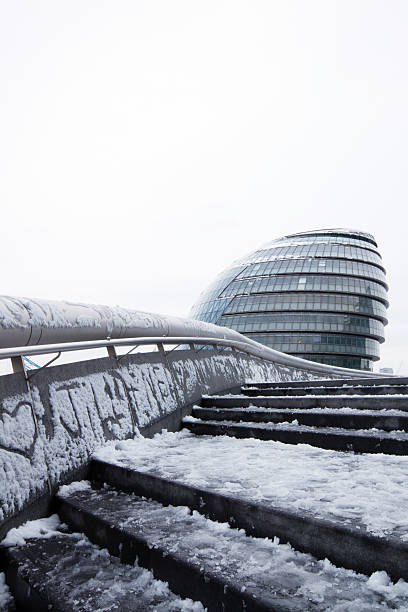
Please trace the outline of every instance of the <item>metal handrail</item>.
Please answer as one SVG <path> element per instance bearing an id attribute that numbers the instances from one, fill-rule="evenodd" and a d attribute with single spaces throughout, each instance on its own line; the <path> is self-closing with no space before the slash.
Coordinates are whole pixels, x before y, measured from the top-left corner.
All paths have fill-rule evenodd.
<path id="1" fill-rule="evenodd" d="M 319 373 L 325 376 L 364 378 L 376 376 L 381 377 L 386 375 L 320 364 L 282 353 L 257 342 L 232 329 L 196 320 L 107 306 L 66 302 L 59 302 L 7 296 L 0 296 L 0 348 L 0 359 L 11 358 L 14 371 L 25 371 L 23 356 L 101 348 L 106 348 L 110 357 L 122 360 L 123 355 L 116 356 L 115 346 L 133 346 L 155 344 L 163 354 L 165 344 L 186 344 L 195 350 L 194 345 L 224 346 L 236 349 L 269 362 Z"/>
<path id="2" fill-rule="evenodd" d="M 234 349 L 264 360 L 278 364 L 329 375 L 339 375 L 351 378 L 363 378 L 384 377 L 384 374 L 336 367 L 309 361 L 293 356 L 282 353 L 242 336 L 243 340 L 239 341 L 225 338 L 193 336 L 155 336 L 151 337 L 143 337 L 112 339 L 60 343 L 8 348 L 0 349 L 0 359 L 12 359 L 30 356 L 102 348 L 110 349 L 110 355 L 115 355 L 114 347 L 128 346 L 157 345 L 161 346 L 165 344 L 178 345 L 220 346 Z M 121 355 L 117 358 L 125 357 L 127 355 Z"/>
<path id="3" fill-rule="evenodd" d="M 0 349 L 0 359 L 10 358 L 20 356 L 29 356 L 47 354 L 58 352 L 67 352 L 72 351 L 121 346 L 128 346 L 166 344 L 188 344 L 188 343 L 213 345 L 218 344 L 228 345 L 231 344 L 245 345 L 245 343 L 215 338 L 193 337 L 166 337 L 158 336 L 156 337 L 142 337 L 86 341 L 61 343 Z"/>

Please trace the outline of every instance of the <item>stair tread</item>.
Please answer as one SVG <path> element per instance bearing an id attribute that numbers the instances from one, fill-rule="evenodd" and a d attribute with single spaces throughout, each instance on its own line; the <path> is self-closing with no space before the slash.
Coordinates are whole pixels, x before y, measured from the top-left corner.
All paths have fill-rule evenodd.
<path id="1" fill-rule="evenodd" d="M 301 515 L 323 519 L 335 525 L 352 528 L 386 538 L 396 538 L 402 542 L 407 541 L 408 523 L 408 496 L 405 490 L 408 458 L 390 455 L 340 453 L 307 445 L 290 445 L 251 438 L 239 439 L 231 437 L 196 436 L 184 430 L 177 433 L 164 433 L 152 439 L 127 440 L 101 448 L 94 454 L 97 460 L 209 491 L 260 504 L 273 509 L 296 512 Z"/>
<path id="2" fill-rule="evenodd" d="M 9 549 L 8 556 L 17 567 L 19 576 L 29 583 L 31 588 L 40 594 L 43 600 L 55 610 L 83 612 L 119 610 L 126 612 L 150 610 L 160 612 L 194 612 L 205 611 L 201 603 L 185 600 L 172 593 L 164 582 L 156 580 L 151 572 L 142 568 L 136 563 L 132 566 L 122 564 L 117 558 L 110 555 L 106 549 L 102 549 L 91 543 L 85 535 L 77 533 L 70 533 L 56 525 L 55 516 L 48 519 L 41 519 L 44 533 L 42 537 L 33 539 L 29 537 L 25 540 L 18 536 L 21 545 Z M 51 526 L 47 537 L 47 524 Z M 32 520 L 32 525 L 39 522 Z M 25 527 L 30 527 L 30 522 Z"/>
<path id="3" fill-rule="evenodd" d="M 192 423 L 205 425 L 222 426 L 229 426 L 265 430 L 295 431 L 319 434 L 323 435 L 328 434 L 351 437 L 370 437 L 374 438 L 399 440 L 408 442 L 408 433 L 404 431 L 386 431 L 373 428 L 371 429 L 362 429 L 354 430 L 335 427 L 323 427 L 304 425 L 288 422 L 275 423 L 271 422 L 267 423 L 254 422 L 248 421 L 242 422 L 230 420 L 222 420 L 216 421 L 199 419 L 191 416 L 183 418 L 182 423 Z"/>
<path id="4" fill-rule="evenodd" d="M 314 394 L 298 396 L 289 396 L 285 395 L 277 396 L 270 396 L 270 397 L 263 395 L 249 397 L 242 394 L 204 395 L 201 397 L 204 399 L 243 399 L 248 400 L 259 399 L 266 400 L 270 399 L 275 400 L 285 400 L 292 399 L 296 400 L 307 399 L 322 399 L 327 400 L 331 398 L 340 399 L 345 399 L 349 400 L 353 398 L 368 400 L 373 399 L 378 401 L 382 399 L 386 401 L 392 399 L 401 399 L 408 402 L 407 394 L 385 394 L 359 395 L 361 394 L 352 395 L 348 394 L 342 395 L 325 395 L 327 394 L 318 395 Z"/>
<path id="5" fill-rule="evenodd" d="M 260 387 L 252 385 L 242 385 L 242 390 L 269 390 L 286 389 L 284 390 L 303 389 L 344 389 L 346 390 L 372 388 L 377 388 L 385 390 L 395 388 L 407 388 L 408 384 L 378 384 L 374 385 L 370 384 L 362 385 L 361 384 L 355 385 L 348 384 L 338 385 L 317 384 L 315 385 L 304 383 L 300 386 L 281 386 L 278 382 L 269 387 L 261 386 Z"/>
<path id="6" fill-rule="evenodd" d="M 288 407 L 309 409 L 316 408 L 340 408 L 349 407 L 373 410 L 392 409 L 400 410 L 408 413 L 408 395 L 399 396 L 393 395 L 386 396 L 378 395 L 369 396 L 357 395 L 324 395 L 280 396 L 255 396 L 233 395 L 226 395 L 202 396 L 200 405 L 203 407 L 241 407 L 258 406 L 266 408 L 290 408 Z"/>
<path id="7" fill-rule="evenodd" d="M 341 408 L 320 407 L 308 408 L 298 408 L 294 407 L 282 408 L 255 406 L 250 405 L 246 406 L 216 407 L 217 406 L 202 407 L 197 405 L 192 408 L 198 411 L 202 410 L 220 412 L 233 410 L 240 411 L 244 413 L 287 414 L 292 414 L 318 415 L 323 414 L 338 415 L 363 415 L 381 417 L 387 416 L 391 417 L 396 416 L 402 417 L 408 419 L 408 415 L 407 411 L 390 408 L 386 408 L 373 410 L 361 408 L 345 406 Z"/>
<path id="8" fill-rule="evenodd" d="M 338 386 L 340 382 L 344 386 L 358 386 L 362 387 L 367 386 L 375 386 L 379 385 L 384 386 L 389 386 L 408 385 L 408 377 L 396 376 L 377 376 L 360 378 L 322 379 L 297 380 L 279 381 L 268 381 L 262 382 L 248 381 L 247 380 L 243 386 L 248 386 L 256 388 L 275 387 L 289 387 L 293 386 L 297 387 L 310 386 Z"/>
<path id="9" fill-rule="evenodd" d="M 308 394 L 313 395 L 323 394 L 324 395 L 345 395 L 349 396 L 357 395 L 361 396 L 372 395 L 380 395 L 393 396 L 408 395 L 408 386 L 403 385 L 384 387 L 386 386 L 379 386 L 351 387 L 333 387 L 335 386 L 325 387 L 321 386 L 315 387 L 283 387 L 263 388 L 241 387 L 240 394 L 247 396 L 260 396 L 271 397 L 281 395 L 303 396 Z"/>
<path id="10" fill-rule="evenodd" d="M 348 384 L 340 385 L 332 385 L 328 386 L 323 384 L 316 385 L 312 385 L 304 384 L 301 387 L 279 386 L 279 383 L 276 383 L 276 386 L 264 387 L 265 386 L 260 387 L 248 385 L 242 385 L 241 389 L 250 390 L 270 390 L 283 389 L 287 390 L 300 389 L 326 388 L 339 389 L 352 389 L 357 388 L 361 389 L 368 388 L 379 388 L 383 389 L 396 388 L 400 387 L 403 388 L 407 388 L 408 384 L 395 384 L 393 385 L 389 384 L 385 385 L 381 384 L 375 385 L 352 385 Z"/>
<path id="11" fill-rule="evenodd" d="M 333 604 L 340 605 L 369 606 L 373 610 L 381 610 L 386 600 L 373 590 L 367 577 L 348 570 L 336 568 L 327 561 L 319 561 L 310 555 L 295 551 L 288 545 L 265 539 L 249 537 L 241 530 L 232 529 L 226 524 L 216 523 L 195 512 L 191 515 L 187 507 L 164 506 L 154 501 L 104 488 L 100 491 L 86 490 L 69 493 L 69 488 L 63 493 L 65 501 L 78 506 L 118 528 L 145 540 L 150 547 L 164 550 L 168 556 L 179 557 L 208 575 L 214 575 L 226 585 L 237 587 L 248 596 L 252 595 L 254 600 L 265 605 L 265 609 L 286 610 L 333 610 Z M 408 593 L 398 601 L 408 604 Z"/>

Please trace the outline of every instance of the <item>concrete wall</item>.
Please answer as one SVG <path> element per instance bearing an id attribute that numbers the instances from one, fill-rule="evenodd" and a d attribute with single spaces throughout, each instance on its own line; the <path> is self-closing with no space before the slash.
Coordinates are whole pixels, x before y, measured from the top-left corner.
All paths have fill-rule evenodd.
<path id="1" fill-rule="evenodd" d="M 203 350 L 199 352 L 187 351 L 175 351 L 166 356 L 158 352 L 127 356 L 119 361 L 113 358 L 105 358 L 52 367 L 38 372 L 27 384 L 22 372 L 0 377 L 0 539 L 11 526 L 47 513 L 51 497 L 60 484 L 85 476 L 90 456 L 97 447 L 110 440 L 118 440 L 139 435 L 152 435 L 163 428 L 178 430 L 181 419 L 204 393 L 213 393 L 236 388 L 245 381 L 281 381 L 323 378 L 320 374 L 297 368 L 276 364 L 233 351 Z"/>

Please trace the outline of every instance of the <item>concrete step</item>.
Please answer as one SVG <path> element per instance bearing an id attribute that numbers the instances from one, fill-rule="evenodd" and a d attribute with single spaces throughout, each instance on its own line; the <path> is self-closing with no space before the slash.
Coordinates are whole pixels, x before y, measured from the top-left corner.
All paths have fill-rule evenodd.
<path id="1" fill-rule="evenodd" d="M 194 518 L 187 507 L 165 507 L 157 502 L 104 488 L 98 491 L 90 490 L 57 497 L 59 515 L 72 529 L 84 531 L 91 541 L 109 550 L 110 554 L 119 557 L 123 563 L 133 564 L 136 559 L 140 565 L 153 571 L 155 577 L 168 583 L 174 593 L 200 601 L 210 610 L 224 610 L 233 612 L 241 610 L 285 610 L 302 611 L 306 602 L 288 604 L 278 584 L 269 585 L 260 567 L 258 581 L 254 575 L 245 587 L 242 578 L 241 558 L 244 567 L 252 551 L 245 549 L 245 536 L 241 537 L 243 552 L 235 559 L 232 552 L 236 543 L 235 534 L 225 534 L 214 525 L 208 526 L 204 517 Z M 205 552 L 201 555 L 200 548 Z"/>
<path id="2" fill-rule="evenodd" d="M 337 428 L 315 428 L 302 425 L 296 426 L 289 424 L 276 425 L 264 423 L 237 423 L 233 421 L 224 421 L 220 422 L 195 419 L 187 416 L 183 421 L 183 425 L 193 433 L 197 435 L 225 435 L 240 438 L 246 438 L 250 437 L 262 440 L 271 440 L 289 444 L 307 444 L 321 448 L 343 451 L 352 451 L 362 453 L 377 453 L 401 455 L 408 455 L 408 435 L 403 433 L 362 430 L 355 431 Z"/>
<path id="3" fill-rule="evenodd" d="M 395 395 L 408 395 L 408 386 L 404 385 L 387 386 L 383 385 L 368 386 L 356 386 L 352 387 L 334 386 L 327 387 L 323 386 L 315 387 L 292 387 L 256 388 L 243 386 L 241 390 L 241 394 L 249 397 L 270 396 L 291 396 L 314 395 Z"/>
<path id="4" fill-rule="evenodd" d="M 309 409 L 304 410 L 288 409 L 271 409 L 259 407 L 239 408 L 207 408 L 195 406 L 192 411 L 192 416 L 201 420 L 246 422 L 265 423 L 269 422 L 280 423 L 296 420 L 298 424 L 319 427 L 333 427 L 347 429 L 378 429 L 386 431 L 401 430 L 408 431 L 408 413 L 394 410 L 388 414 L 384 411 L 373 411 L 353 409 L 321 409 L 317 410 Z"/>
<path id="5" fill-rule="evenodd" d="M 397 385 L 408 385 L 408 377 L 393 376 L 391 377 L 353 378 L 347 379 L 338 379 L 330 380 L 320 379 L 320 380 L 276 382 L 264 382 L 260 383 L 256 382 L 246 382 L 245 387 L 257 388 L 257 389 L 293 387 L 308 387 L 323 386 L 327 387 L 332 386 L 339 386 L 339 384 L 345 386 L 365 386 L 388 385 L 394 386 Z"/>
<path id="6" fill-rule="evenodd" d="M 408 412 L 408 396 L 389 396 L 385 395 L 363 396 L 346 396 L 316 395 L 296 397 L 286 396 L 264 397 L 247 397 L 243 395 L 230 395 L 220 396 L 215 395 L 211 396 L 203 396 L 200 403 L 202 407 L 227 408 L 249 407 L 254 406 L 268 408 L 297 408 L 302 409 L 319 408 L 338 408 L 349 407 L 357 409 L 376 410 L 393 409 Z"/>
<path id="7" fill-rule="evenodd" d="M 268 610 L 302 612 L 306 610 L 320 610 L 320 603 L 312 601 L 304 587 L 305 572 L 311 582 L 319 581 L 324 566 L 314 559 L 276 543 L 248 537 L 242 532 L 214 522 L 197 513 L 192 513 L 187 506 L 164 506 L 160 503 L 104 487 L 99 490 L 78 491 L 58 498 L 60 517 L 74 529 L 83 529 L 91 540 L 106 548 L 125 563 L 132 564 L 137 556 L 139 564 L 152 569 L 156 577 L 168 582 L 173 591 L 200 601 L 211 611 Z M 333 599 L 340 600 L 353 585 L 353 574 L 344 575 L 344 570 L 338 570 L 338 583 L 333 589 Z M 354 589 L 361 589 L 361 582 L 354 578 Z M 333 574 L 337 573 L 334 567 L 328 580 L 333 583 Z"/>
<path id="8" fill-rule="evenodd" d="M 408 581 L 408 544 L 395 537 L 379 537 L 367 532 L 360 523 L 343 522 L 338 518 L 329 520 L 314 516 L 311 512 L 298 509 L 281 508 L 272 498 L 260 503 L 240 497 L 239 493 L 221 493 L 204 486 L 198 487 L 185 482 L 182 477 L 168 479 L 156 474 L 123 467 L 99 460 L 93 460 L 91 464 L 91 474 L 95 482 L 106 483 L 123 491 L 134 492 L 138 495 L 153 498 L 162 503 L 177 506 L 186 506 L 222 523 L 227 522 L 233 527 L 244 529 L 247 534 L 261 538 L 280 538 L 281 542 L 290 542 L 297 550 L 309 553 L 320 559 L 328 559 L 336 565 L 369 575 L 376 571 L 384 570 L 395 580 L 402 578 Z"/>
<path id="9" fill-rule="evenodd" d="M 108 551 L 100 549 L 80 534 L 61 533 L 46 539 L 29 539 L 25 544 L 7 549 L 3 553 L 7 561 L 7 581 L 13 592 L 19 611 L 31 612 L 91 612 L 95 610 L 130 612 L 141 612 L 152 611 L 161 612 L 180 611 L 182 605 L 187 603 L 174 594 L 162 583 L 155 580 L 152 574 L 135 564 L 131 567 L 123 565 L 118 559 L 109 555 Z M 193 611 L 193 606 L 185 609 Z"/>

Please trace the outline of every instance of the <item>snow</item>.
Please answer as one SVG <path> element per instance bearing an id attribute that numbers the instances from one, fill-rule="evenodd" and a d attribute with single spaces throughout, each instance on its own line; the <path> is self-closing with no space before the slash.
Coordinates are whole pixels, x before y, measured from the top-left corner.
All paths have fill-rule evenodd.
<path id="1" fill-rule="evenodd" d="M 168 325 L 168 318 L 143 311 L 138 311 L 115 306 L 98 305 L 65 301 L 51 301 L 21 297 L 1 296 L 0 305 L 0 326 L 6 329 L 31 326 L 45 329 L 56 328 L 69 328 L 73 327 L 86 328 L 106 328 L 108 332 L 116 331 L 116 337 L 120 337 L 120 331 L 127 328 L 137 328 L 146 329 L 150 327 L 155 327 L 158 335 L 163 335 Z"/>
<path id="2" fill-rule="evenodd" d="M 408 416 L 407 411 L 403 410 L 382 408 L 374 409 L 364 409 L 345 406 L 340 408 L 322 407 L 316 406 L 312 408 L 300 408 L 296 407 L 284 408 L 275 408 L 250 405 L 243 407 L 244 406 L 212 407 L 204 407 L 207 411 L 209 409 L 216 411 L 237 410 L 253 413 L 252 412 L 266 413 L 291 414 L 295 412 L 302 414 L 328 414 L 328 415 L 341 413 L 354 416 L 358 415 L 379 416 L 399 416 L 406 417 Z M 196 404 L 194 408 L 202 409 L 203 407 Z"/>
<path id="3" fill-rule="evenodd" d="M 203 395 L 202 398 L 214 400 L 223 399 L 249 400 L 258 399 L 267 400 L 269 399 L 273 401 L 278 400 L 285 400 L 290 401 L 295 400 L 299 401 L 303 399 L 307 399 L 324 400 L 329 401 L 329 398 L 327 394 L 320 395 L 316 394 L 289 396 L 291 395 L 275 395 L 271 396 L 267 395 L 249 396 L 242 394 L 225 394 L 221 395 Z M 385 395 L 377 394 L 370 395 L 352 394 L 334 394 L 333 398 L 338 399 L 336 398 L 350 400 L 350 398 L 357 398 L 361 400 L 377 400 L 382 399 L 386 403 L 394 398 L 404 399 L 408 400 L 408 394 L 389 394 Z"/>
<path id="4" fill-rule="evenodd" d="M 228 524 L 215 522 L 186 507 L 164 506 L 157 502 L 116 491 L 105 485 L 102 491 L 84 491 L 77 493 L 72 489 L 74 497 L 82 504 L 98 508 L 98 514 L 109 522 L 115 516 L 115 523 L 128 532 L 136 535 L 141 534 L 151 548 L 159 548 L 183 559 L 203 572 L 218 576 L 223 580 L 241 586 L 241 590 L 268 602 L 272 610 L 277 602 L 285 608 L 290 597 L 290 610 L 309 611 L 362 612 L 377 611 L 387 608 L 408 609 L 408 584 L 401 579 L 394 585 L 385 572 L 377 572 L 370 577 L 348 570 L 336 567 L 327 560 L 317 560 L 313 556 L 295 551 L 289 544 L 281 544 L 278 539 L 248 537 L 243 530 L 231 528 Z"/>
<path id="5" fill-rule="evenodd" d="M 358 384 L 347 384 L 349 383 L 340 384 L 341 380 L 339 378 L 338 385 L 329 386 L 329 389 L 335 390 L 341 388 L 357 388 L 364 389 L 374 387 L 378 389 L 401 387 L 406 387 L 407 383 L 401 382 L 401 377 L 395 376 L 395 384 L 378 384 L 382 374 L 373 375 L 373 382 L 371 385 L 368 378 L 366 385 Z M 258 391 L 262 390 L 264 391 L 271 390 L 275 391 L 279 390 L 288 391 L 294 390 L 296 391 L 308 389 L 327 389 L 327 385 L 323 385 L 313 384 L 313 381 L 305 381 L 305 384 L 299 387 L 280 386 L 271 382 L 270 386 L 265 387 L 253 386 L 257 383 L 246 384 L 241 387 L 242 391 L 251 390 Z M 405 377 L 403 380 L 407 380 Z"/>
<path id="6" fill-rule="evenodd" d="M 354 526 L 381 537 L 395 537 L 408 542 L 408 457 L 391 455 L 342 453 L 301 444 L 289 445 L 272 441 L 263 441 L 251 438 L 239 439 L 226 436 L 196 436 L 184 430 L 176 433 L 165 432 L 150 439 L 141 438 L 120 442 L 120 448 L 111 443 L 99 449 L 94 455 L 98 459 L 139 471 L 153 474 L 190 485 L 279 508 L 298 512 L 340 524 Z"/>
<path id="7" fill-rule="evenodd" d="M 8 532 L 6 537 L 0 543 L 1 546 L 7 548 L 15 546 L 22 546 L 26 544 L 27 540 L 32 539 L 48 539 L 56 535 L 59 535 L 59 529 L 61 526 L 60 520 L 57 514 L 55 514 L 47 518 L 43 518 L 27 522 L 17 528 L 13 528 Z"/>
<path id="8" fill-rule="evenodd" d="M 82 481 L 77 481 L 68 485 L 64 485 L 60 486 L 58 492 L 59 496 L 63 497 L 68 496 L 75 492 L 87 490 L 90 488 L 90 483 L 86 479 Z"/>
<path id="9" fill-rule="evenodd" d="M 12 546 L 33 545 L 33 540 L 56 538 L 59 543 L 55 557 L 49 559 L 47 571 L 42 582 L 45 589 L 56 589 L 66 607 L 83 612 L 106 612 L 110 610 L 120 610 L 123 603 L 125 609 L 129 609 L 129 596 L 134 598 L 134 609 L 142 612 L 149 610 L 153 612 L 205 612 L 201 602 L 194 602 L 190 599 L 183 599 L 172 593 L 166 583 L 155 579 L 151 572 L 142 568 L 136 563 L 132 566 L 122 564 L 117 558 L 110 556 L 107 550 L 94 545 L 81 533 L 66 533 L 66 527 L 60 523 L 57 514 L 47 519 L 29 522 L 18 528 L 13 530 L 13 535 L 5 539 L 1 545 Z M 7 587 L 3 588 L 0 575 L 0 610 L 3 596 L 5 602 L 8 591 Z M 30 568 L 30 558 L 28 554 L 26 565 Z M 35 547 L 32 556 L 36 558 Z"/>
<path id="10" fill-rule="evenodd" d="M 4 611 L 8 609 L 11 605 L 13 601 L 13 598 L 7 585 L 5 579 L 5 574 L 0 572 L 0 610 Z"/>
<path id="11" fill-rule="evenodd" d="M 400 596 L 404 597 L 408 597 L 408 583 L 402 580 L 399 581 L 395 584 L 392 583 L 389 577 L 385 571 L 377 571 L 371 575 L 367 582 L 367 586 L 375 592 L 386 595 L 391 598 L 396 598 Z"/>
<path id="12" fill-rule="evenodd" d="M 200 423 L 202 422 L 201 419 L 191 416 L 193 415 L 188 415 L 183 418 L 183 422 L 186 423 L 190 422 L 193 423 L 195 422 Z"/>
<path id="13" fill-rule="evenodd" d="M 0 408 L 0 521 L 18 511 L 31 496 L 38 496 L 47 486 L 47 479 L 45 471 L 44 441 L 37 435 L 30 394 L 26 392 L 2 397 Z M 42 416 L 43 408 L 38 405 L 36 413 L 37 420 Z"/>

